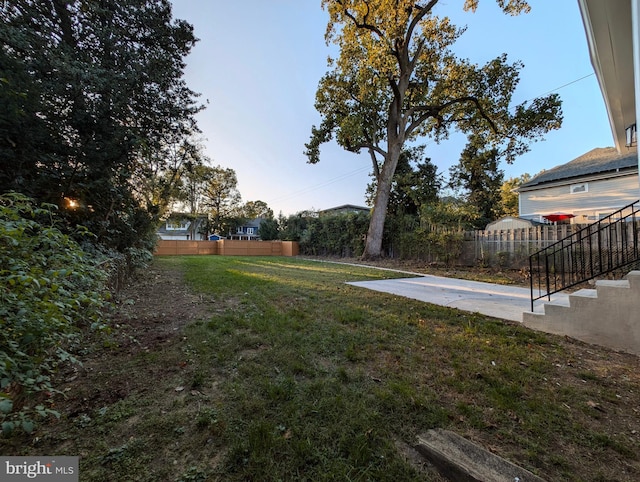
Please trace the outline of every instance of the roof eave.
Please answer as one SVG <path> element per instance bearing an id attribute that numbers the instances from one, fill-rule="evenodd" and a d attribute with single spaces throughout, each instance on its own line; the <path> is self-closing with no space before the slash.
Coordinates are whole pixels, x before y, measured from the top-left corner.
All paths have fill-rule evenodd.
<path id="1" fill-rule="evenodd" d="M 598 0 L 577 0 L 583 21 L 592 64 L 603 96 L 616 148 L 620 152 L 624 152 L 626 145 L 626 128 L 635 122 L 635 102 L 631 12 L 631 2 L 618 1 L 614 2 Z"/>

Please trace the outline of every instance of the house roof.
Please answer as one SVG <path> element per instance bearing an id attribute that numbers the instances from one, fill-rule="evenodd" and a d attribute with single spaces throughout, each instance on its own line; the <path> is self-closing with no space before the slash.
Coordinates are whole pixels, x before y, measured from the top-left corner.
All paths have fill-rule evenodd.
<path id="1" fill-rule="evenodd" d="M 616 148 L 610 147 L 606 148 L 596 148 L 569 162 L 545 171 L 538 175 L 528 182 L 521 184 L 517 190 L 522 190 L 546 183 L 566 180 L 610 172 L 616 172 L 623 169 L 638 168 L 638 159 L 636 150 L 631 150 L 623 154 L 619 154 Z"/>
<path id="2" fill-rule="evenodd" d="M 344 210 L 365 211 L 369 212 L 372 209 L 368 207 L 359 206 L 351 204 L 346 204 L 344 205 L 338 206 L 318 211 L 321 213 L 333 211 Z"/>

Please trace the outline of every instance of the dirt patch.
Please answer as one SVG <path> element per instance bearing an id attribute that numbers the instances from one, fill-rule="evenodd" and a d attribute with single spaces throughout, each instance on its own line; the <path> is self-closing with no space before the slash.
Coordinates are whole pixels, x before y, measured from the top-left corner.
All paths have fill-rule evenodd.
<path id="1" fill-rule="evenodd" d="M 56 409 L 62 412 L 71 420 L 126 399 L 133 393 L 143 394 L 152 390 L 154 382 L 185 371 L 187 361 L 177 360 L 171 365 L 150 363 L 140 366 L 140 371 L 134 375 L 127 371 L 118 369 L 121 360 L 129 360 L 135 356 L 169 348 L 173 344 L 180 341 L 182 328 L 195 320 L 204 319 L 213 311 L 213 300 L 190 291 L 184 280 L 182 271 L 168 265 L 153 265 L 137 274 L 120 294 L 110 316 L 111 335 L 101 334 L 91 340 L 92 348 L 80 356 L 83 362 L 81 366 L 76 365 L 59 374 L 58 386 L 67 398 L 58 402 Z"/>
<path id="2" fill-rule="evenodd" d="M 112 321 L 117 325 L 120 338 L 117 343 L 132 350 L 152 348 L 174 336 L 191 321 L 204 318 L 214 307 L 214 300 L 203 295 L 192 293 L 185 283 L 182 271 L 167 265 L 154 265 L 140 272 L 121 294 Z"/>

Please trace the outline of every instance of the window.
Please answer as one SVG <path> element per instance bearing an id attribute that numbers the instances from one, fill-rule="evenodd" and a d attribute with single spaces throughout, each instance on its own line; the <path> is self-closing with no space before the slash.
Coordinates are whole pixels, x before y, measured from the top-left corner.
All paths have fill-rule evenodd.
<path id="1" fill-rule="evenodd" d="M 254 234 L 254 228 L 252 227 L 248 227 L 247 230 L 247 234 L 252 235 Z"/>
<path id="2" fill-rule="evenodd" d="M 576 194 L 588 192 L 588 183 L 582 183 L 578 184 L 574 184 L 570 186 L 570 193 L 572 194 Z"/>
<path id="3" fill-rule="evenodd" d="M 166 229 L 169 230 L 184 230 L 188 229 L 190 223 L 187 221 L 178 221 L 172 220 L 174 221 L 167 221 L 166 224 Z"/>

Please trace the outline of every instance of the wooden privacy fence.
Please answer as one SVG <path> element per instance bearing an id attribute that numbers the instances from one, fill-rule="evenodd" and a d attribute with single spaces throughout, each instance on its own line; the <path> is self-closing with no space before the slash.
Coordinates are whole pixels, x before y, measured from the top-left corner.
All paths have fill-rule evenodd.
<path id="1" fill-rule="evenodd" d="M 211 255 L 242 256 L 297 256 L 299 252 L 299 246 L 297 242 L 291 241 L 263 241 L 231 240 L 203 241 L 169 240 L 159 240 L 153 255 L 161 256 L 182 255 Z"/>
<path id="2" fill-rule="evenodd" d="M 464 235 L 464 243 L 463 256 L 465 264 L 470 262 L 507 267 L 521 267 L 528 266 L 528 257 L 535 252 L 563 239 L 586 226 L 577 224 L 564 224 L 562 225 L 542 225 L 533 227 L 504 230 L 484 231 L 467 231 Z"/>
<path id="3" fill-rule="evenodd" d="M 521 268 L 529 265 L 528 257 L 536 252 L 570 236 L 587 227 L 588 224 L 570 224 L 565 225 L 543 225 L 534 227 L 504 230 L 486 231 L 468 231 L 464 233 L 464 244 L 460 264 L 485 264 L 491 266 L 514 267 Z M 618 233 L 622 226 L 613 231 L 607 231 L 601 236 L 613 236 L 617 240 L 613 242 L 606 238 L 599 239 L 603 246 L 614 245 L 625 237 Z M 636 233 L 640 225 L 640 221 L 635 221 Z M 596 250 L 600 247 L 593 243 L 592 249 Z M 632 230 L 624 231 L 627 232 L 635 232 Z"/>

